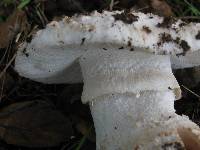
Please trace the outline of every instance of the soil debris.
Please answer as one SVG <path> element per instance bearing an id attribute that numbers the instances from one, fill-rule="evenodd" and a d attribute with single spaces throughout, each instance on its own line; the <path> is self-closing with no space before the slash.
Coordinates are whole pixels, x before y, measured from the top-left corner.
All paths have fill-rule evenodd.
<path id="1" fill-rule="evenodd" d="M 186 53 L 189 49 L 190 51 L 190 46 L 188 44 L 185 40 L 181 40 L 180 46 L 182 47 L 184 53 Z"/>
<path id="2" fill-rule="evenodd" d="M 127 24 L 131 24 L 136 21 L 138 20 L 138 16 L 136 16 L 132 14 L 125 12 L 124 13 L 113 15 L 113 16 L 117 22 L 119 20 Z"/>
<path id="3" fill-rule="evenodd" d="M 173 142 L 175 143 L 167 143 L 164 145 L 162 145 L 162 149 L 165 150 L 171 149 L 182 150 L 186 150 L 182 144 L 178 142 Z"/>
<path id="4" fill-rule="evenodd" d="M 145 26 L 144 25 L 142 29 L 144 29 L 142 30 L 149 34 L 150 32 L 151 34 L 151 29 L 149 27 Z"/>
<path id="5" fill-rule="evenodd" d="M 163 28 L 167 28 L 171 27 L 171 26 L 174 22 L 175 21 L 174 18 L 169 17 L 165 17 L 162 22 L 157 24 L 157 27 Z"/>
<path id="6" fill-rule="evenodd" d="M 198 40 L 200 40 L 200 31 L 198 31 L 197 35 L 194 37 Z"/>

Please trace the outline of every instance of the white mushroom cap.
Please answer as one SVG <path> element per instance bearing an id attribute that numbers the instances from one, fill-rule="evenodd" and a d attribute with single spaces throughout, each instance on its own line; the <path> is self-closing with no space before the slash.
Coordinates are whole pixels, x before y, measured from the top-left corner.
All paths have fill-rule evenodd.
<path id="1" fill-rule="evenodd" d="M 179 20 L 166 19 L 152 14 L 147 14 L 136 12 L 127 13 L 118 11 L 112 12 L 105 11 L 102 13 L 95 12 L 89 15 L 81 15 L 70 18 L 66 18 L 59 22 L 53 22 L 47 25 L 46 29 L 38 31 L 31 42 L 32 43 L 25 43 L 18 52 L 15 62 L 15 67 L 19 74 L 28 78 L 30 78 L 36 81 L 47 83 L 76 83 L 82 81 L 82 77 L 78 60 L 87 50 L 94 50 L 99 49 L 103 50 L 108 49 L 121 49 L 125 48 L 131 50 L 138 49 L 138 47 L 145 49 L 145 51 L 157 54 L 167 54 L 174 55 L 172 58 L 172 67 L 176 68 L 185 67 L 192 67 L 200 64 L 200 59 L 197 59 L 199 55 L 195 55 L 195 59 L 193 59 L 192 52 L 200 50 L 200 42 L 199 37 L 200 27 L 200 23 L 193 23 L 187 24 Z"/>

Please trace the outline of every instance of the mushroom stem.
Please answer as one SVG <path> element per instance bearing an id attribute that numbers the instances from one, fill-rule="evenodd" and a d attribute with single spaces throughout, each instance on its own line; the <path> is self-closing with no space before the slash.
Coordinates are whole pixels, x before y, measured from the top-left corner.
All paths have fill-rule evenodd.
<path id="1" fill-rule="evenodd" d="M 168 56 L 161 56 L 139 52 L 132 52 L 124 50 L 123 52 L 118 51 L 100 51 L 90 51 L 80 59 L 81 68 L 83 73 L 84 87 L 82 98 L 83 103 L 89 102 L 91 111 L 93 117 L 96 133 L 96 140 L 97 150 L 114 150 L 118 149 L 123 150 L 131 150 L 139 148 L 146 149 L 163 149 L 167 148 L 174 149 L 178 146 L 180 148 L 185 147 L 178 132 L 178 127 L 189 127 L 196 128 L 195 124 L 189 121 L 189 119 L 179 116 L 175 114 L 174 105 L 175 96 L 180 96 L 178 92 L 179 87 L 177 82 L 171 71 L 170 60 Z"/>
<path id="2" fill-rule="evenodd" d="M 131 150 L 137 147 L 143 145 L 150 148 L 155 148 L 149 146 L 156 146 L 154 145 L 149 145 L 161 131 L 158 129 L 163 125 L 159 122 L 167 120 L 174 114 L 173 103 L 174 99 L 174 95 L 172 91 L 158 92 L 150 91 L 140 92 L 140 96 L 136 96 L 138 95 L 133 93 L 115 94 L 105 95 L 98 98 L 94 101 L 90 102 L 90 107 L 94 122 L 95 126 L 96 134 L 97 150 L 114 150 L 118 149 Z M 168 141 L 165 139 L 170 137 L 166 137 L 161 140 L 165 140 L 165 142 L 171 142 L 171 143 L 176 142 L 178 138 L 174 134 L 169 136 L 177 138 L 172 138 Z M 169 132 L 169 129 L 163 128 L 160 130 Z M 164 143 L 159 143 L 160 146 Z M 166 106 L 166 103 L 170 105 Z M 158 122 L 159 126 L 156 125 Z M 151 143 L 154 144 L 158 144 L 158 143 Z"/>

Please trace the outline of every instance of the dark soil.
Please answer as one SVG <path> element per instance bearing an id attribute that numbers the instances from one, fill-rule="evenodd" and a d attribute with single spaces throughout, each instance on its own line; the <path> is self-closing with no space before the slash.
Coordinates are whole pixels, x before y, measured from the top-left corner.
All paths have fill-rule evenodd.
<path id="1" fill-rule="evenodd" d="M 34 101 L 44 101 L 53 104 L 56 110 L 62 113 L 69 121 L 71 125 L 72 135 L 68 135 L 68 138 L 59 144 L 53 147 L 31 148 L 15 145 L 7 144 L 4 140 L 0 140 L 0 149 L 4 150 L 76 150 L 80 146 L 82 150 L 95 150 L 95 134 L 91 114 L 88 106 L 81 103 L 82 84 L 66 85 L 51 85 L 43 84 L 29 80 L 19 76 L 14 70 L 14 66 L 12 62 L 7 69 L 5 74 L 9 76 L 0 81 L 1 85 L 0 102 L 0 109 L 6 108 L 6 107 L 19 102 Z M 16 51 L 19 44 L 25 41 L 30 42 L 32 38 L 32 32 L 34 33 L 35 28 L 40 29 L 45 28 L 46 24 L 53 20 L 59 20 L 65 15 L 70 16 L 81 13 L 89 13 L 94 10 L 103 11 L 101 10 L 109 9 L 109 1 L 105 0 L 53 0 L 49 1 L 45 0 L 34 0 L 22 9 L 26 12 L 28 22 L 31 27 L 20 30 L 21 34 L 21 38 L 15 43 L 17 37 L 15 35 L 6 47 L 0 49 L 0 60 L 1 64 L 0 69 L 3 70 L 7 65 Z M 181 115 L 183 114 L 188 116 L 195 122 L 200 125 L 200 95 L 200 84 L 195 82 L 191 82 L 192 78 L 192 70 L 188 69 L 186 72 L 181 70 L 176 71 L 175 75 L 180 84 L 190 88 L 190 92 L 188 89 L 182 88 L 183 94 L 183 98 L 175 102 L 175 108 L 177 113 Z M 120 20 L 128 24 L 137 21 L 138 16 L 134 16 L 127 13 L 131 7 L 135 7 L 139 10 L 146 12 L 154 12 L 155 10 L 151 7 L 146 8 L 144 0 L 122 0 L 112 8 L 117 10 L 127 9 L 127 11 L 119 15 L 115 15 L 115 20 Z M 14 11 L 21 1 L 18 0 L 10 3 L 0 1 L 0 16 L 3 23 Z M 173 23 L 173 19 L 170 17 L 166 17 L 163 22 L 157 25 L 159 28 L 167 28 Z M 184 5 L 178 6 L 174 5 L 170 0 L 168 2 L 173 10 L 178 9 L 182 12 L 186 9 Z M 161 43 L 165 41 L 172 41 L 172 39 L 167 33 L 161 36 Z M 191 47 L 184 41 L 173 41 L 176 42 L 181 42 L 182 48 L 186 50 Z M 143 26 L 144 32 L 151 33 L 151 30 L 147 26 Z M 131 43 L 127 43 L 130 48 L 130 52 L 135 50 L 131 47 Z M 200 6 L 198 2 L 191 1 L 191 3 Z M 200 39 L 200 32 L 196 35 L 196 39 Z M 81 45 L 86 41 L 83 37 Z M 179 147 L 175 142 L 173 147 Z M 185 20 L 186 22 L 190 22 L 190 18 Z M 176 16 L 178 16 L 178 12 L 174 11 Z M 23 115 L 18 118 L 23 120 Z M 24 49 L 25 55 L 29 56 Z M 165 148 L 169 147 L 165 144 Z M 84 136 L 87 137 L 85 141 Z M 199 21 L 197 18 L 195 21 Z M 124 49 L 122 47 L 118 49 Z M 1 125 L 0 127 L 0 133 L 1 131 Z"/>

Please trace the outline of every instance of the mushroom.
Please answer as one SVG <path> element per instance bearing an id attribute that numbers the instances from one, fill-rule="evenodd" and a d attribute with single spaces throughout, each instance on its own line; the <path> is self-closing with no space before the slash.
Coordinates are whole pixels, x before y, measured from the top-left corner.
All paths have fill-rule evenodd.
<path id="1" fill-rule="evenodd" d="M 81 15 L 65 18 L 61 21 L 57 22 L 54 21 L 47 25 L 46 29 L 38 31 L 30 43 L 24 43 L 19 50 L 15 62 L 15 70 L 22 76 L 44 83 L 73 83 L 84 82 L 84 87 L 82 97 L 82 103 L 89 103 L 94 122 L 96 134 L 96 146 L 98 150 L 114 150 L 118 149 L 123 150 L 142 149 L 200 149 L 200 131 L 199 127 L 185 116 L 180 116 L 175 113 L 174 106 L 174 100 L 179 99 L 181 94 L 179 86 L 172 72 L 172 68 L 192 67 L 200 64 L 199 54 L 200 46 L 198 35 L 200 30 L 200 23 L 191 23 L 187 24 L 180 20 L 164 18 L 151 14 L 144 14 L 140 12 L 131 12 L 117 11 L 111 12 L 105 11 L 102 13 L 95 12 L 89 15 Z"/>

